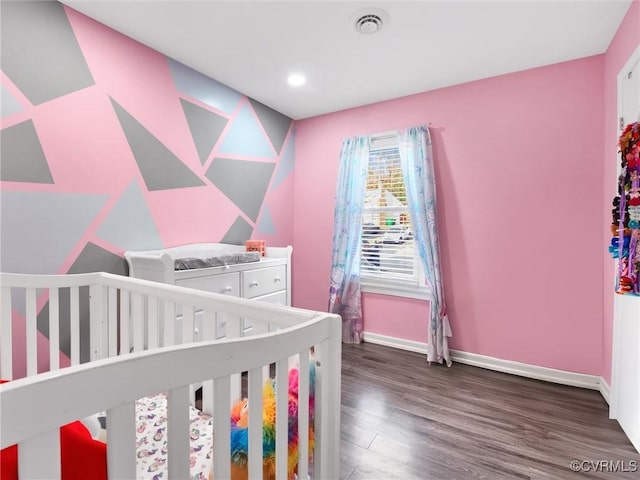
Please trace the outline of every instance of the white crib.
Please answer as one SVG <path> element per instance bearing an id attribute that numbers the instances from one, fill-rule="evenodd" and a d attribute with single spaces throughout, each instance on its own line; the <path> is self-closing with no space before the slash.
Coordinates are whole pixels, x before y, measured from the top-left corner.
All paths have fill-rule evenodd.
<path id="1" fill-rule="evenodd" d="M 288 403 L 286 377 L 293 357 L 305 366 L 311 351 L 315 369 L 315 414 L 312 418 L 315 440 L 311 457 L 307 435 L 299 434 L 298 478 L 339 478 L 341 320 L 336 315 L 268 304 L 164 284 L 103 273 L 51 276 L 0 273 L 0 379 L 13 379 L 13 355 L 26 350 L 26 377 L 0 385 L 0 450 L 18 443 L 18 466 L 20 479 L 61 478 L 59 427 L 99 411 L 107 411 L 107 470 L 109 479 L 136 479 L 135 400 L 161 392 L 167 393 L 167 477 L 171 479 L 189 478 L 189 405 L 194 403 L 194 389 L 202 389 L 202 410 L 213 416 L 213 479 L 230 479 L 230 409 L 233 401 L 241 396 L 241 375 L 245 376 L 250 407 L 248 425 L 248 478 L 262 478 L 262 388 L 265 377 L 275 370 L 276 424 L 276 479 L 287 479 Z M 49 304 L 49 371 L 38 374 L 37 311 L 47 300 Z M 298 432 L 309 431 L 309 369 L 299 368 Z M 89 295 L 89 317 L 90 361 L 80 364 L 81 296 Z M 59 329 L 61 322 L 70 322 L 70 367 L 60 368 Z M 20 301 L 26 323 L 26 344 L 13 344 L 12 319 Z M 202 312 L 202 342 L 194 342 L 194 312 Z M 68 319 L 59 316 L 60 297 L 68 293 L 70 306 Z M 250 320 L 251 329 L 243 328 L 245 320 Z M 224 337 L 219 330 L 224 323 Z"/>

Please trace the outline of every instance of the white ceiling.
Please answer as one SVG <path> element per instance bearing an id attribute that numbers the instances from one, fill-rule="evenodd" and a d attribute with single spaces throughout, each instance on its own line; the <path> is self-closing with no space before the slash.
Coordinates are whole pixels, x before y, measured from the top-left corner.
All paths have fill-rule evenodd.
<path id="1" fill-rule="evenodd" d="M 605 52 L 632 0 L 505 0 L 499 1 L 469 0 L 357 2 L 317 1 L 255 1 L 63 0 L 65 4 L 295 119 L 299 119 L 488 77 L 598 54 Z M 366 7 L 384 8 L 391 18 L 382 31 L 372 35 L 356 34 L 352 19 L 355 12 Z M 286 77 L 293 71 L 303 72 L 308 78 L 306 86 L 294 90 L 286 84 Z"/>

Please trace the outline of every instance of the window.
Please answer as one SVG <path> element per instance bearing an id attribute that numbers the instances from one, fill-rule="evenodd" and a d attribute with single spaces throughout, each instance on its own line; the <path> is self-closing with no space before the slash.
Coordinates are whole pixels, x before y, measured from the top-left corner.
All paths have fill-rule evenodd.
<path id="1" fill-rule="evenodd" d="M 371 137 L 362 231 L 361 270 L 363 291 L 369 292 L 408 296 L 418 298 L 427 298 L 423 269 L 416 247 L 407 202 L 396 136 L 395 132 L 390 134 L 380 134 Z"/>

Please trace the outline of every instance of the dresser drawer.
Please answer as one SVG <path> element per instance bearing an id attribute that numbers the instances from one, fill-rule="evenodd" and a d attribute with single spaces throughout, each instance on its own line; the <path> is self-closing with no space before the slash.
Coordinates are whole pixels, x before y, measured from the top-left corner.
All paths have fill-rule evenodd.
<path id="1" fill-rule="evenodd" d="M 239 273 L 229 273 L 227 274 L 223 274 L 208 276 L 180 279 L 176 281 L 176 285 L 186 287 L 193 288 L 210 292 L 235 296 L 240 296 L 240 280 Z"/>
<path id="2" fill-rule="evenodd" d="M 243 296 L 246 298 L 252 298 L 281 290 L 285 290 L 287 285 L 286 270 L 286 265 L 280 265 L 272 267 L 242 272 L 242 278 Z"/>

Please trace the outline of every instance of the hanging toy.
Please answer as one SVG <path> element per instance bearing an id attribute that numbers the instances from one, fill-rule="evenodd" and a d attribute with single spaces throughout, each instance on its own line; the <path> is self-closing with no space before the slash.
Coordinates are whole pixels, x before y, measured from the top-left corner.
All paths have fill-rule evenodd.
<path id="1" fill-rule="evenodd" d="M 640 150 L 640 121 L 628 125 L 623 131 L 618 141 L 621 165 L 618 181 L 617 195 L 613 200 L 611 231 L 613 237 L 608 248 L 610 253 L 618 262 L 617 282 L 616 293 L 623 294 L 640 294 Z"/>

